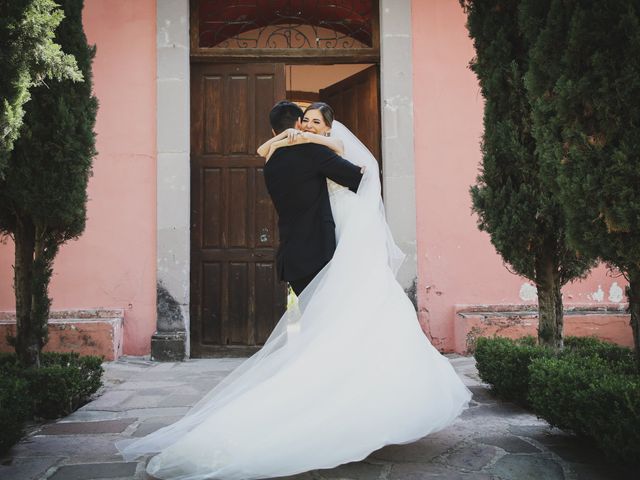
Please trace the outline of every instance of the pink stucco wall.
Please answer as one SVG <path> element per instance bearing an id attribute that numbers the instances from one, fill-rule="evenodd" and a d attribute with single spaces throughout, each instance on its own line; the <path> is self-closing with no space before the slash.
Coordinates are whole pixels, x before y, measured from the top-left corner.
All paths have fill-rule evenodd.
<path id="1" fill-rule="evenodd" d="M 125 312 L 124 339 L 124 353 L 136 355 L 149 353 L 149 339 L 155 328 L 156 264 L 156 2 L 152 0 L 86 0 L 84 14 L 85 29 L 89 42 L 98 46 L 93 68 L 95 93 L 100 104 L 96 127 L 98 156 L 94 161 L 94 171 L 89 186 L 88 220 L 86 230 L 80 239 L 63 246 L 56 261 L 50 292 L 53 299 L 52 309 L 123 308 Z M 9 243 L 0 246 L 0 310 L 15 309 L 12 286 L 13 246 Z"/>
<path id="2" fill-rule="evenodd" d="M 80 239 L 63 247 L 57 260 L 50 291 L 54 309 L 124 309 L 124 354 L 148 354 L 150 337 L 155 329 L 156 246 L 156 9 L 154 0 L 86 0 L 84 19 L 89 41 L 98 45 L 94 68 L 94 89 L 101 103 L 96 128 L 99 154 L 94 163 L 94 175 L 89 184 L 88 227 Z M 484 233 L 478 231 L 470 209 L 469 186 L 474 183 L 479 162 L 483 104 L 475 76 L 466 66 L 475 53 L 464 25 L 465 16 L 456 0 L 412 1 L 415 140 L 418 264 L 418 298 L 421 323 L 439 349 L 453 350 L 456 311 L 462 305 L 535 303 L 535 299 L 521 295 L 521 290 L 528 281 L 507 271 Z M 615 303 L 625 301 L 621 295 L 622 279 L 608 277 L 605 268 L 599 268 L 587 279 L 564 288 L 566 304 Z M 12 273 L 13 249 L 10 241 L 0 247 L 0 311 L 13 309 Z"/>
<path id="3" fill-rule="evenodd" d="M 451 0 L 413 0 L 412 5 L 414 91 L 416 192 L 417 204 L 418 290 L 419 317 L 424 329 L 430 334 L 435 345 L 444 350 L 454 349 L 453 336 L 456 305 L 473 304 L 512 304 L 535 303 L 535 299 L 526 300 L 519 294 L 527 280 L 509 273 L 489 241 L 489 236 L 476 228 L 476 217 L 471 215 L 469 186 L 474 183 L 481 157 L 479 145 L 482 129 L 483 100 L 474 74 L 467 67 L 475 53 L 465 27 L 466 18 L 458 2 Z M 617 303 L 626 301 L 620 295 L 625 283 L 623 279 L 609 277 L 605 268 L 599 267 L 584 281 L 568 285 L 563 291 L 565 304 Z"/>

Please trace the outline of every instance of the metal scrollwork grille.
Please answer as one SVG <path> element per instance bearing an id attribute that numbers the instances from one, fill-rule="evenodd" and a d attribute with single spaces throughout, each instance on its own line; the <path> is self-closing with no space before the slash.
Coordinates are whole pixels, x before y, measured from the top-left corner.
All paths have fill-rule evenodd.
<path id="1" fill-rule="evenodd" d="M 251 2 L 244 0 L 227 1 L 213 0 L 198 0 L 198 47 L 203 48 L 264 48 L 268 49 L 279 48 L 295 49 L 300 48 L 338 49 L 373 48 L 372 0 L 259 0 Z"/>

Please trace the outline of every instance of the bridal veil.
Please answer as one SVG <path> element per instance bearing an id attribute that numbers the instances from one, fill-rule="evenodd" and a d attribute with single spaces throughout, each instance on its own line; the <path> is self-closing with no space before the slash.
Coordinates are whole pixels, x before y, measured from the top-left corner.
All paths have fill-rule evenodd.
<path id="1" fill-rule="evenodd" d="M 334 122 L 331 134 L 345 143 L 345 159 L 366 168 L 357 193 L 350 203 L 347 220 L 341 227 L 334 257 L 301 294 L 296 305 L 285 312 L 261 350 L 244 362 L 206 395 L 179 421 L 141 438 L 116 442 L 125 459 L 161 452 L 151 459 L 146 471 L 157 477 L 185 480 L 266 478 L 290 475 L 312 469 L 327 468 L 366 457 L 371 452 L 387 444 L 413 441 L 449 425 L 466 406 L 470 395 L 447 360 L 431 345 L 419 326 L 414 308 L 395 278 L 404 256 L 393 240 L 387 224 L 382 201 L 378 163 L 362 143 L 342 124 Z"/>

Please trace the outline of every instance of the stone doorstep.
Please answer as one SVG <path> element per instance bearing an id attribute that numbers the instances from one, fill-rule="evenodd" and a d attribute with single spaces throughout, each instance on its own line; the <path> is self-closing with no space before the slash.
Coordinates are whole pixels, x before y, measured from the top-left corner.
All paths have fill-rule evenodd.
<path id="1" fill-rule="evenodd" d="M 124 309 L 111 309 L 107 310 L 76 310 L 52 311 L 48 322 L 49 326 L 49 340 L 43 351 L 77 352 L 83 355 L 92 355 L 103 356 L 107 362 L 115 360 L 122 355 L 123 337 Z M 9 352 L 14 350 L 7 342 L 7 334 L 15 334 L 15 312 L 0 312 L 0 352 Z"/>
<path id="2" fill-rule="evenodd" d="M 537 305 L 460 305 L 455 307 L 454 330 L 454 348 L 457 353 L 468 354 L 476 339 L 480 337 L 490 337 L 495 335 L 510 338 L 518 338 L 528 335 L 537 336 L 538 319 Z M 626 305 L 622 304 L 602 305 L 569 305 L 565 307 L 565 335 L 586 336 L 593 336 L 625 346 L 633 347 L 632 332 L 629 322 L 629 314 L 625 311 Z"/>

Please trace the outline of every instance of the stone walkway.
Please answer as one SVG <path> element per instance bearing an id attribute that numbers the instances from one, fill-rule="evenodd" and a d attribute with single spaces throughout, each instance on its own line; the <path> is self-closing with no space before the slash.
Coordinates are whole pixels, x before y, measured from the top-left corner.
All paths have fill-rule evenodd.
<path id="1" fill-rule="evenodd" d="M 497 401 L 478 379 L 473 358 L 452 356 L 450 360 L 474 395 L 471 407 L 452 425 L 446 429 L 412 444 L 386 447 L 371 454 L 367 459 L 328 470 L 313 471 L 288 478 L 298 480 L 352 479 L 357 480 L 413 480 L 426 479 L 579 480 L 632 479 L 631 474 L 619 471 L 604 462 L 599 453 L 559 430 L 549 428 L 546 423 L 514 405 Z M 154 363 L 141 358 L 126 358 L 105 364 L 105 386 L 94 400 L 64 419 L 42 425 L 33 425 L 27 437 L 0 460 L 0 480 L 44 480 L 145 479 L 144 469 L 145 459 L 138 462 L 123 462 L 114 446 L 114 441 L 123 437 L 142 436 L 178 419 L 206 392 L 240 363 L 243 359 L 210 359 L 192 360 L 182 363 Z"/>

